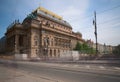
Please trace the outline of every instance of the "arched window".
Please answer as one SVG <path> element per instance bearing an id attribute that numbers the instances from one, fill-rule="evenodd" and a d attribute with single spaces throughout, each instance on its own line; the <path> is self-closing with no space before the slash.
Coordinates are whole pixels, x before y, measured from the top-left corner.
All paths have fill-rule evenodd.
<path id="1" fill-rule="evenodd" d="M 44 46 L 48 46 L 50 43 L 49 37 L 44 37 L 43 42 L 44 40 Z"/>
<path id="2" fill-rule="evenodd" d="M 23 46 L 23 36 L 21 34 L 19 37 L 19 46 Z"/>
<path id="3" fill-rule="evenodd" d="M 35 42 L 35 46 L 39 45 L 38 44 L 38 42 L 37 41 L 33 41 Z"/>
<path id="4" fill-rule="evenodd" d="M 52 50 L 50 48 L 50 57 L 52 57 Z"/>
<path id="5" fill-rule="evenodd" d="M 36 48 L 35 53 L 38 54 L 38 50 Z"/>
<path id="6" fill-rule="evenodd" d="M 38 37 L 36 36 L 34 36 L 34 45 L 37 46 L 38 44 Z"/>

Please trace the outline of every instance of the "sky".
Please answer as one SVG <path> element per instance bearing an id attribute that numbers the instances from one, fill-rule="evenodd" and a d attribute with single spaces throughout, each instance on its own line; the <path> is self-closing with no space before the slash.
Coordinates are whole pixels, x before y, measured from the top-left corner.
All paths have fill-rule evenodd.
<path id="1" fill-rule="evenodd" d="M 91 40 L 90 39 L 95 42 L 95 37 L 94 32 L 95 30 L 93 24 L 94 15 L 94 11 L 96 11 L 97 24 L 98 42 L 98 43 L 103 44 L 115 46 L 119 44 L 120 44 L 120 33 L 119 35 L 120 29 L 120 0 L 0 0 L 0 37 L 4 36 L 6 29 L 13 21 L 19 19 L 21 23 L 27 15 L 40 6 L 41 6 L 63 17 L 63 19 L 70 23 L 72 27 L 74 32 L 78 32 L 78 31 L 82 33 L 83 39 L 87 40 Z"/>

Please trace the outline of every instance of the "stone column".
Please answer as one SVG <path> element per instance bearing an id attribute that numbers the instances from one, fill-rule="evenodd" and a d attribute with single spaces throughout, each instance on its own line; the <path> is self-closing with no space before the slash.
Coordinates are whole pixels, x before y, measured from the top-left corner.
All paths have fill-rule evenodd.
<path id="1" fill-rule="evenodd" d="M 56 58 L 58 58 L 58 49 L 56 49 Z"/>
<path id="2" fill-rule="evenodd" d="M 57 55 L 56 54 L 56 49 L 54 49 L 54 57 L 55 59 Z"/>
<path id="3" fill-rule="evenodd" d="M 47 53 L 49 59 L 50 56 L 50 49 L 47 49 Z"/>
<path id="4" fill-rule="evenodd" d="M 19 52 L 18 48 L 19 50 L 19 35 L 17 35 L 19 34 L 15 35 L 15 54 L 18 54 Z"/>
<path id="5" fill-rule="evenodd" d="M 52 57 L 54 57 L 54 49 L 52 49 Z"/>
<path id="6" fill-rule="evenodd" d="M 60 49 L 58 49 L 58 59 L 60 56 Z"/>

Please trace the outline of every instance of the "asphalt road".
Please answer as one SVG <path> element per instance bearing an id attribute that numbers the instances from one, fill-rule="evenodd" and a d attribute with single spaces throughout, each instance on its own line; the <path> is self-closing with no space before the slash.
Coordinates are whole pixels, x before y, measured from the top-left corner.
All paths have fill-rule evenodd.
<path id="1" fill-rule="evenodd" d="M 57 82 L 120 82 L 120 77 L 118 76 L 112 75 L 114 76 L 107 74 L 109 75 L 105 74 L 100 74 L 88 72 L 82 72 L 82 69 L 81 72 L 66 70 L 54 68 L 48 67 L 50 66 L 39 65 L 35 64 L 37 65 L 33 65 L 31 62 L 31 64 L 27 64 L 23 63 L 25 64 L 16 63 L 18 64 L 14 63 L 15 64 L 11 63 L 6 63 L 5 66 L 8 67 L 15 69 L 15 71 L 23 70 L 27 72 L 29 74 L 31 74 L 36 77 L 41 77 L 45 79 L 51 79 Z M 89 71 L 91 71 L 90 69 Z"/>

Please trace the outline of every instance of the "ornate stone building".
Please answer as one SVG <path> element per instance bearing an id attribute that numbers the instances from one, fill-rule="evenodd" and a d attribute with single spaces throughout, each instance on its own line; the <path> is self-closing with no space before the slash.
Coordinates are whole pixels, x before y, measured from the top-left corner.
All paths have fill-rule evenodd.
<path id="1" fill-rule="evenodd" d="M 15 21 L 13 24 L 8 27 L 6 33 L 5 32 L 6 38 L 6 52 L 10 54 L 27 54 L 29 58 L 40 57 L 45 57 L 43 56 L 52 57 L 58 57 L 60 56 L 60 52 L 63 52 L 72 50 L 75 46 L 78 40 L 81 43 L 85 42 L 84 41 L 82 38 L 82 34 L 73 32 L 72 30 L 72 26 L 66 21 L 63 20 L 62 17 L 61 17 L 46 9 L 41 7 L 40 7 L 36 9 L 36 10 L 26 17 L 22 23 L 19 23 L 19 21 Z"/>

